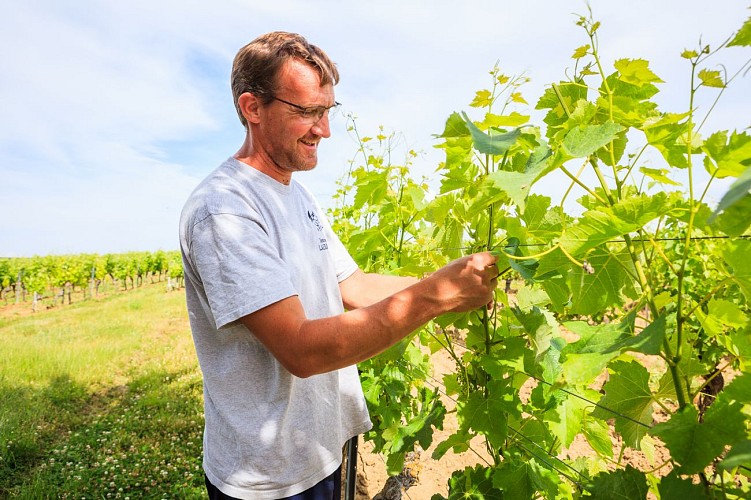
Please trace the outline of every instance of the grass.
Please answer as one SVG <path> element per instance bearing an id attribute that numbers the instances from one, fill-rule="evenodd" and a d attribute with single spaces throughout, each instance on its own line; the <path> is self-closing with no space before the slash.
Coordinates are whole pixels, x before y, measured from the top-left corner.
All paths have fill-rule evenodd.
<path id="1" fill-rule="evenodd" d="M 92 299 L 31 314 L 29 305 L 0 308 L 0 482 L 0 498 L 201 498 L 205 495 L 201 467 L 201 435 L 203 426 L 201 380 L 188 326 L 183 292 L 167 292 L 161 283 L 97 299 Z"/>

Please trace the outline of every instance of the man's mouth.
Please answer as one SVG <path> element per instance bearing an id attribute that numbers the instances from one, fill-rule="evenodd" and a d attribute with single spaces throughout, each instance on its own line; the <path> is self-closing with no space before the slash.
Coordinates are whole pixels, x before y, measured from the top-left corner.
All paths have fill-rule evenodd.
<path id="1" fill-rule="evenodd" d="M 317 145 L 317 141 L 310 141 L 302 139 L 299 141 L 306 145 L 312 147 L 316 147 Z"/>

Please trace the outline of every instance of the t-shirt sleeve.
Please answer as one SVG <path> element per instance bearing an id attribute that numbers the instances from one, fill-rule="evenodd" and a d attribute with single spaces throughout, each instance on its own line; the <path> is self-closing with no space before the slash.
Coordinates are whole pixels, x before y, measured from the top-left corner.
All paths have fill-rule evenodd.
<path id="1" fill-rule="evenodd" d="M 358 266 L 332 228 L 327 218 L 322 216 L 324 229 L 327 241 L 331 242 L 329 247 L 332 252 L 333 259 L 337 277 L 337 281 L 340 283 L 353 274 L 358 268 Z M 323 211 L 318 208 L 319 213 L 323 214 Z"/>
<path id="2" fill-rule="evenodd" d="M 191 255 L 204 288 L 217 330 L 249 314 L 278 301 L 297 294 L 284 263 L 260 221 L 231 214 L 215 214 L 204 219 L 193 227 L 191 246 Z"/>

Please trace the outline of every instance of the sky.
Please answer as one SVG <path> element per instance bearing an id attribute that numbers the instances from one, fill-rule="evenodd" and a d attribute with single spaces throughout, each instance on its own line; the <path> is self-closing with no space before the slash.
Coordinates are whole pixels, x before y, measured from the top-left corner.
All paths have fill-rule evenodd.
<path id="1" fill-rule="evenodd" d="M 562 80 L 573 67 L 572 53 L 589 40 L 575 21 L 591 8 L 594 18 L 602 23 L 599 32 L 600 51 L 608 71 L 619 58 L 647 58 L 651 69 L 665 81 L 657 98 L 662 111 L 686 111 L 688 103 L 689 64 L 679 56 L 684 49 L 695 49 L 701 41 L 715 48 L 736 31 L 751 14 L 750 0 L 632 0 L 628 2 L 567 0 L 526 0 L 521 2 L 418 0 L 359 1 L 143 0 L 117 1 L 91 0 L 0 0 L 0 256 L 10 257 L 59 254 L 178 250 L 178 221 L 183 202 L 200 180 L 240 148 L 245 131 L 235 115 L 229 84 L 231 62 L 238 49 L 262 33 L 277 30 L 298 32 L 330 54 L 342 76 L 335 92 L 345 115 L 354 116 L 361 135 L 375 135 L 379 126 L 400 136 L 400 147 L 419 151 L 414 167 L 416 175 L 432 176 L 441 158 L 435 139 L 450 113 L 467 109 L 477 90 L 490 86 L 489 72 L 496 63 L 505 74 L 530 77 L 522 92 L 532 107 L 548 84 Z M 320 144 L 318 168 L 295 176 L 312 190 L 324 207 L 330 206 L 336 180 L 345 174 L 358 147 L 342 118 L 332 122 L 332 137 Z M 751 73 L 733 82 L 708 120 L 706 130 L 745 129 L 751 125 Z M 711 69 L 738 70 L 751 56 L 749 48 L 731 47 L 708 62 Z M 559 183 L 539 186 L 539 190 L 555 199 Z M 698 102 L 699 111 L 710 109 L 712 95 Z M 543 117 L 530 109 L 535 124 Z M 712 193 L 715 203 L 723 193 Z"/>

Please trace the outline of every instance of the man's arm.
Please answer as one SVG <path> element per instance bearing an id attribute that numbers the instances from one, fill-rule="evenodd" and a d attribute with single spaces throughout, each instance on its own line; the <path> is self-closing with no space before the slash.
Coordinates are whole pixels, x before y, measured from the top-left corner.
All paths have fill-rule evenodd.
<path id="1" fill-rule="evenodd" d="M 418 282 L 417 278 L 395 276 L 370 273 L 365 273 L 359 269 L 339 284 L 345 309 L 351 310 L 369 306 L 378 302 Z"/>
<path id="2" fill-rule="evenodd" d="M 472 255 L 456 260 L 422 280 L 372 304 L 332 317 L 308 320 L 297 296 L 289 297 L 241 318 L 242 323 L 261 341 L 288 371 L 299 377 L 306 377 L 352 365 L 378 354 L 438 315 L 451 311 L 467 311 L 482 307 L 492 301 L 498 273 L 494 256 L 488 252 Z M 377 294 L 371 294 L 369 299 L 351 299 L 350 306 L 370 300 Z"/>

